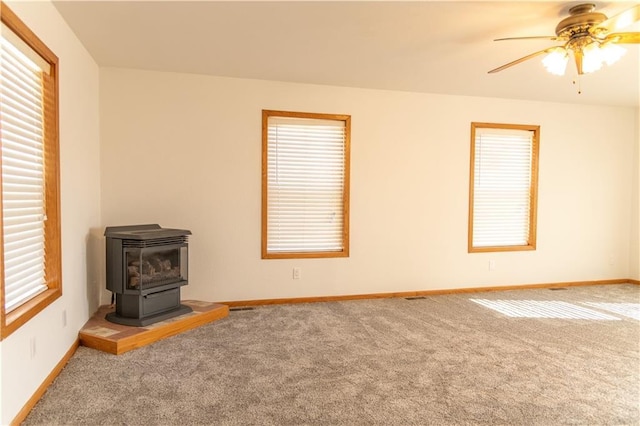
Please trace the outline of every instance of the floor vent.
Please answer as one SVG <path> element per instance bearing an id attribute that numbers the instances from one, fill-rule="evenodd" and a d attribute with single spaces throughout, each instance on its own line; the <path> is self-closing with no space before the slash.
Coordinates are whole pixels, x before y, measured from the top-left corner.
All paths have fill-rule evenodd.
<path id="1" fill-rule="evenodd" d="M 417 300 L 426 299 L 426 297 L 422 296 L 418 296 L 414 297 L 408 297 L 404 299 L 406 300 Z"/>
<path id="2" fill-rule="evenodd" d="M 566 288 L 558 287 L 556 288 L 550 288 L 549 290 L 553 291 L 566 290 L 568 289 Z"/>
<path id="3" fill-rule="evenodd" d="M 230 308 L 229 311 L 248 311 L 256 309 L 253 307 L 232 307 L 234 308 Z"/>

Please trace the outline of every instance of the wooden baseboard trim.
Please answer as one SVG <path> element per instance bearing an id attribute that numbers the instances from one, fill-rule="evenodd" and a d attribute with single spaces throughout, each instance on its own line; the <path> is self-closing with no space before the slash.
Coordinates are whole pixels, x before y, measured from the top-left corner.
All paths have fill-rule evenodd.
<path id="1" fill-rule="evenodd" d="M 54 368 L 19 412 L 10 424 L 12 426 L 18 426 L 24 421 L 30 412 L 44 394 L 49 386 L 56 378 L 76 351 L 79 346 L 80 342 L 79 338 L 77 338 L 70 348 L 65 354 L 62 359 L 58 362 Z"/>
<path id="2" fill-rule="evenodd" d="M 484 287 L 464 288 L 399 292 L 362 294 L 350 295 L 326 296 L 294 298 L 264 299 L 216 302 L 232 307 L 306 303 L 342 301 L 370 299 L 395 298 L 441 295 L 449 294 L 472 293 L 494 291 L 519 290 L 547 288 L 617 284 L 623 284 L 627 283 L 640 284 L 640 281 L 628 279 L 612 279 L 608 280 L 598 280 L 569 282 L 547 283 Z"/>

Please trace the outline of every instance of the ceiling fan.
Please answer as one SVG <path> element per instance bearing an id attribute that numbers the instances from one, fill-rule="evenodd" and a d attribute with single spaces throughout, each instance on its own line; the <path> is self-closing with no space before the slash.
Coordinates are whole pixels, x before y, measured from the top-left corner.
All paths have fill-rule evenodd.
<path id="1" fill-rule="evenodd" d="M 602 13 L 594 12 L 596 5 L 589 3 L 575 5 L 569 9 L 570 16 L 560 21 L 555 30 L 557 36 L 540 36 L 501 38 L 493 41 L 536 39 L 546 39 L 565 42 L 564 44 L 544 49 L 528 55 L 489 71 L 489 73 L 495 73 L 540 55 L 546 54 L 543 64 L 550 73 L 558 75 L 564 75 L 571 52 L 579 75 L 596 71 L 605 63 L 609 65 L 613 64 L 625 53 L 625 49 L 617 44 L 640 44 L 640 32 L 616 32 L 640 20 L 640 4 L 624 11 L 610 18 Z"/>

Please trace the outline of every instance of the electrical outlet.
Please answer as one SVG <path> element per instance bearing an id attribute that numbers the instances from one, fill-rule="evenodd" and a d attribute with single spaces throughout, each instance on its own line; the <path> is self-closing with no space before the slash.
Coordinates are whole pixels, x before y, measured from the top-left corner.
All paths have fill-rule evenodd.
<path id="1" fill-rule="evenodd" d="M 300 279 L 301 273 L 300 268 L 298 267 L 294 267 L 293 269 L 293 273 L 292 278 L 295 280 Z"/>
<path id="2" fill-rule="evenodd" d="M 495 260 L 489 260 L 488 265 L 489 270 L 491 271 L 496 269 L 496 264 Z"/>
<path id="3" fill-rule="evenodd" d="M 67 326 L 67 312 L 65 308 L 62 312 L 62 326 L 65 327 Z"/>

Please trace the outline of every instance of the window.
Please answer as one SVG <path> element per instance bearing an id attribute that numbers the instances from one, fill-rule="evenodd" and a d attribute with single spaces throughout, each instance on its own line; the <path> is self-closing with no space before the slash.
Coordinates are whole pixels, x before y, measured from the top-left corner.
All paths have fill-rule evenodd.
<path id="1" fill-rule="evenodd" d="M 471 123 L 471 153 L 468 252 L 535 250 L 536 241 L 537 184 L 539 140 L 539 126 L 483 123 Z"/>
<path id="2" fill-rule="evenodd" d="M 350 116 L 325 114 L 287 112 L 262 110 L 262 258 L 288 258 L 349 257 L 349 188 Z"/>
<path id="3" fill-rule="evenodd" d="M 1 166 L 2 196 L 0 200 L 2 211 L 0 218 L 0 259 L 3 265 L 0 277 L 0 319 L 3 338 L 9 335 L 61 295 L 60 222 L 59 201 L 58 103 L 57 58 L 3 2 L 2 5 L 0 44 L 0 138 L 2 147 Z"/>

